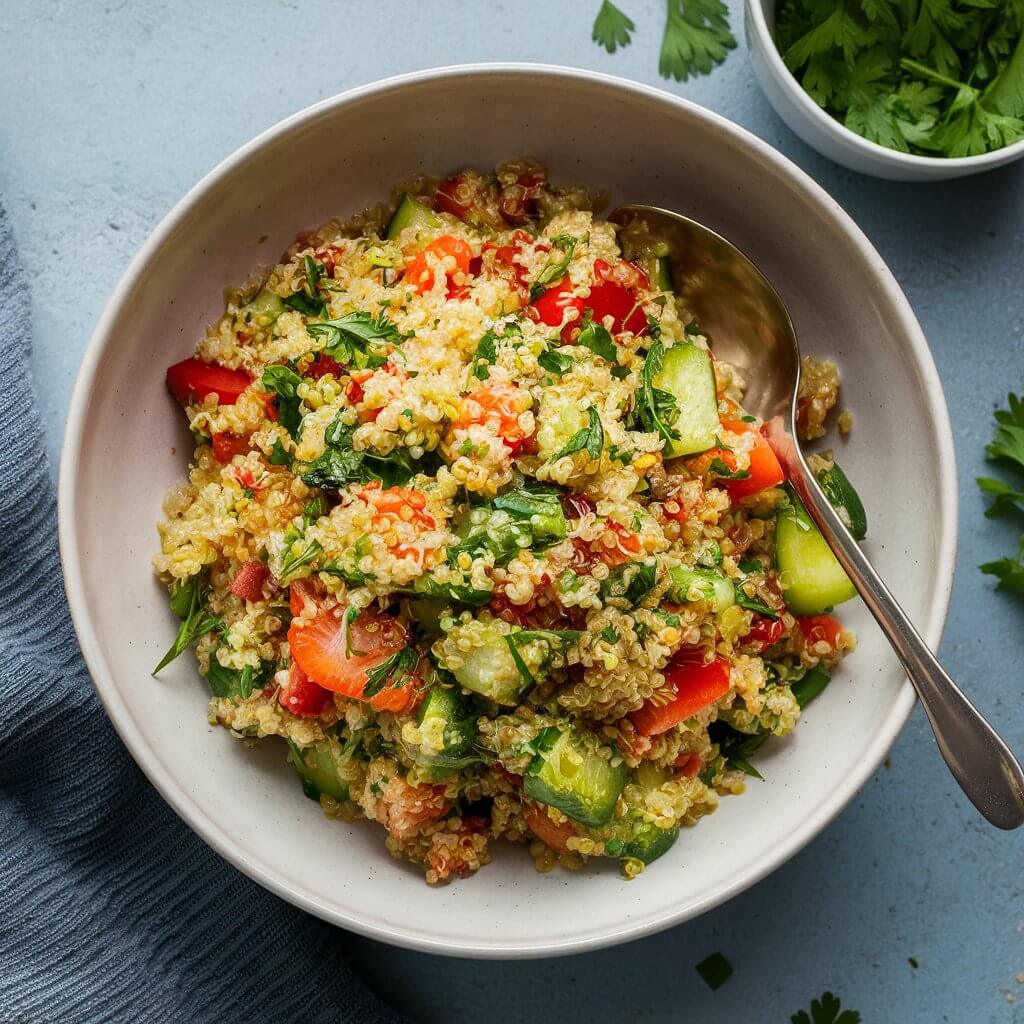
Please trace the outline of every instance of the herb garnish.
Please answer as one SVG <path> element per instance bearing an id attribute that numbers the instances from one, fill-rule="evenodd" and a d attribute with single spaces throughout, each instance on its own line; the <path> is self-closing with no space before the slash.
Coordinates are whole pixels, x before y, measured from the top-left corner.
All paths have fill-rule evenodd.
<path id="1" fill-rule="evenodd" d="M 301 379 L 290 366 L 274 364 L 264 369 L 261 381 L 262 389 L 275 395 L 275 403 L 281 423 L 295 440 L 299 436 L 302 418 L 300 410 L 300 399 L 297 394 L 297 388 L 301 383 Z"/>
<path id="2" fill-rule="evenodd" d="M 1012 463 L 1018 471 L 1024 469 L 1024 399 L 1012 393 L 1008 395 L 1007 408 L 995 411 L 996 429 L 992 442 L 985 449 L 990 460 Z M 1024 594 L 1024 535 L 1022 535 L 1017 555 L 985 563 L 979 567 L 983 573 L 995 576 L 998 581 L 996 589 Z M 1015 511 L 1024 511 L 1024 492 L 998 479 L 979 476 L 977 483 L 984 493 L 994 495 L 995 499 L 985 513 L 992 517 Z"/>
<path id="3" fill-rule="evenodd" d="M 594 22 L 592 32 L 593 41 L 604 47 L 610 55 L 615 52 L 618 47 L 627 47 L 631 41 L 631 34 L 635 27 L 634 22 L 623 12 L 608 0 L 604 0 Z"/>
<path id="4" fill-rule="evenodd" d="M 538 356 L 538 365 L 548 372 L 560 376 L 570 370 L 576 363 L 568 353 L 551 350 L 547 350 Z"/>
<path id="5" fill-rule="evenodd" d="M 207 679 L 212 695 L 219 698 L 233 698 L 248 699 L 256 689 L 261 689 L 265 683 L 277 670 L 274 661 L 263 660 L 258 669 L 248 664 L 241 670 L 224 668 L 217 659 L 214 653 L 210 658 Z"/>
<path id="6" fill-rule="evenodd" d="M 517 668 L 523 680 L 524 685 L 534 685 L 537 681 L 521 655 L 520 648 L 527 645 L 539 644 L 546 648 L 539 667 L 542 674 L 547 669 L 556 654 L 562 653 L 566 647 L 578 642 L 582 634 L 579 630 L 554 630 L 536 629 L 534 630 L 519 630 L 506 635 L 505 639 Z"/>
<path id="7" fill-rule="evenodd" d="M 355 311 L 333 320 L 307 324 L 307 331 L 312 337 L 327 339 L 323 353 L 341 364 L 346 365 L 354 362 L 360 369 L 377 367 L 386 362 L 389 354 L 388 346 L 399 346 L 406 338 L 385 315 L 383 309 L 376 318 L 366 311 Z"/>
<path id="8" fill-rule="evenodd" d="M 552 257 L 539 272 L 530 289 L 530 299 L 534 300 L 540 297 L 549 286 L 558 282 L 564 277 L 569 265 L 578 240 L 573 236 L 562 234 L 551 239 L 553 246 L 560 252 L 556 257 L 553 252 Z"/>
<path id="9" fill-rule="evenodd" d="M 819 1000 L 811 1000 L 810 1017 L 805 1009 L 791 1016 L 791 1024 L 860 1024 L 861 1020 L 859 1012 L 852 1010 L 841 1010 L 840 1000 L 830 992 L 825 992 Z"/>
<path id="10" fill-rule="evenodd" d="M 588 411 L 589 422 L 588 426 L 578 431 L 560 451 L 550 457 L 549 461 L 556 461 L 564 457 L 584 450 L 592 460 L 596 461 L 600 459 L 604 444 L 604 433 L 599 414 L 594 406 L 589 406 Z"/>
<path id="11" fill-rule="evenodd" d="M 363 698 L 373 697 L 388 685 L 394 688 L 404 685 L 412 674 L 419 660 L 419 653 L 413 647 L 404 647 L 389 657 L 379 665 L 367 671 L 367 678 L 362 694 Z"/>
<path id="12" fill-rule="evenodd" d="M 202 588 L 201 576 L 197 574 L 184 582 L 175 584 L 170 597 L 170 606 L 172 611 L 182 621 L 172 645 L 153 671 L 154 676 L 178 657 L 202 636 L 214 630 L 223 628 L 223 623 L 220 617 L 207 612 L 202 605 Z"/>
<path id="13" fill-rule="evenodd" d="M 605 327 L 592 319 L 588 311 L 577 339 L 578 344 L 589 349 L 611 363 L 617 363 L 617 350 L 611 335 Z"/>
<path id="14" fill-rule="evenodd" d="M 325 274 L 325 267 L 308 255 L 304 258 L 305 276 L 305 282 L 302 288 L 282 300 L 285 306 L 296 311 L 305 316 L 321 316 L 326 307 L 326 301 L 321 293 L 320 282 Z"/>
<path id="15" fill-rule="evenodd" d="M 671 393 L 655 387 L 653 381 L 660 371 L 664 361 L 665 351 L 663 343 L 658 339 L 653 342 L 647 354 L 641 376 L 641 386 L 637 395 L 637 410 L 642 424 L 647 431 L 657 433 L 667 441 L 678 440 L 679 435 L 674 426 L 681 414 L 677 400 Z"/>

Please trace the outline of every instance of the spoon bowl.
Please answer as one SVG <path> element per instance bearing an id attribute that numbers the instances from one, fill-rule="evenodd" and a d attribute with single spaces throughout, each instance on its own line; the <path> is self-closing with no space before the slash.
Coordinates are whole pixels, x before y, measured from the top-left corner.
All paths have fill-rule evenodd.
<path id="1" fill-rule="evenodd" d="M 765 421 L 765 434 L 784 470 L 790 484 L 893 647 L 921 701 L 948 767 L 969 799 L 989 822 L 1005 830 L 1024 826 L 1024 770 L 1009 749 L 938 662 L 824 494 L 795 440 L 801 361 L 797 336 L 787 309 L 770 282 L 741 250 L 712 230 L 687 217 L 653 206 L 633 205 L 617 208 L 608 219 L 622 226 L 621 241 L 627 259 L 653 249 L 668 256 L 673 286 L 688 321 L 695 322 L 712 341 L 715 356 L 736 366 L 746 380 L 745 407 Z"/>

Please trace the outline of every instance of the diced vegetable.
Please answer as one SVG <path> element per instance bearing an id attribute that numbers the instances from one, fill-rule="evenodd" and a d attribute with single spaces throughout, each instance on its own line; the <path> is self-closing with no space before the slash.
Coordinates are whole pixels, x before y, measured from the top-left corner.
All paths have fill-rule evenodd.
<path id="1" fill-rule="evenodd" d="M 323 740 L 310 746 L 301 748 L 289 738 L 289 760 L 295 767 L 301 781 L 304 793 L 310 799 L 318 801 L 321 795 L 326 795 L 339 802 L 347 800 L 349 796 L 349 789 L 338 773 L 338 769 L 329 740 Z"/>
<path id="2" fill-rule="evenodd" d="M 606 317 L 612 317 L 611 333 L 615 334 L 627 330 L 638 335 L 643 334 L 647 328 L 646 317 L 638 302 L 637 287 L 646 283 L 643 275 L 636 267 L 624 262 L 616 266 L 609 265 L 606 261 L 598 259 L 594 264 L 595 281 L 590 288 L 590 294 L 584 301 L 584 307 L 590 309 L 595 322 L 603 324 Z"/>
<path id="3" fill-rule="evenodd" d="M 435 683 L 429 691 L 420 708 L 417 722 L 421 740 L 413 752 L 417 764 L 426 769 L 430 780 L 439 780 L 477 760 L 472 753 L 476 734 L 475 715 L 467 700 L 456 689 Z"/>
<path id="4" fill-rule="evenodd" d="M 838 464 L 833 463 L 831 467 L 816 474 L 816 479 L 842 520 L 856 540 L 863 540 L 867 532 L 867 521 L 865 508 L 858 494 L 850 481 Z"/>
<path id="5" fill-rule="evenodd" d="M 566 275 L 562 280 L 550 287 L 532 302 L 532 307 L 538 320 L 548 326 L 557 327 L 564 324 L 560 333 L 561 339 L 567 343 L 572 342 L 572 332 L 579 329 L 582 323 L 584 300 L 575 295 L 570 278 Z"/>
<path id="6" fill-rule="evenodd" d="M 416 578 L 410 586 L 399 592 L 412 593 L 426 599 L 461 603 L 473 606 L 480 606 L 488 604 L 494 595 L 491 591 L 478 591 L 467 585 L 460 585 L 448 583 L 439 583 L 426 573 Z"/>
<path id="7" fill-rule="evenodd" d="M 554 387 L 548 387 L 543 390 L 537 412 L 538 429 L 536 435 L 539 457 L 543 460 L 548 460 L 564 448 L 578 432 L 588 427 L 588 413 L 575 398 Z"/>
<path id="8" fill-rule="evenodd" d="M 523 549 L 529 548 L 536 551 L 564 539 L 566 532 L 566 521 L 558 495 L 552 492 L 517 489 L 498 496 L 491 503 L 473 508 L 456 529 L 462 539 L 448 550 L 448 561 L 455 565 L 460 554 L 467 553 L 474 557 L 483 553 L 493 554 L 496 565 L 504 565 Z"/>
<path id="9" fill-rule="evenodd" d="M 472 250 L 468 242 L 453 235 L 443 235 L 430 243 L 406 264 L 403 277 L 415 286 L 421 293 L 429 291 L 434 286 L 434 275 L 427 258 L 431 254 L 437 258 L 452 257 L 456 265 L 455 270 L 464 274 L 469 274 L 472 257 Z"/>
<path id="10" fill-rule="evenodd" d="M 666 441 L 665 454 L 669 459 L 704 451 L 714 446 L 720 426 L 715 378 L 710 357 L 706 351 L 690 343 L 682 343 L 665 350 L 661 367 L 653 379 L 654 387 L 672 394 L 678 406 L 679 414 L 671 426 L 678 436 L 675 440 Z"/>
<path id="11" fill-rule="evenodd" d="M 454 677 L 463 688 L 496 703 L 508 706 L 518 705 L 522 693 L 530 686 L 520 672 L 506 639 L 506 634 L 492 623 L 483 632 L 483 643 L 463 654 L 463 665 L 451 670 Z"/>
<path id="12" fill-rule="evenodd" d="M 671 601 L 679 603 L 696 600 L 709 601 L 712 610 L 716 612 L 722 611 L 736 603 L 734 582 L 715 570 L 675 566 L 670 569 L 671 588 L 668 595 Z"/>
<path id="13" fill-rule="evenodd" d="M 535 836 L 556 852 L 563 853 L 568 852 L 568 840 L 578 835 L 578 830 L 571 818 L 557 823 L 552 820 L 542 805 L 526 799 L 523 803 L 523 815 L 528 826 Z"/>
<path id="14" fill-rule="evenodd" d="M 430 208 L 414 199 L 409 194 L 404 194 L 386 229 L 385 237 L 390 240 L 397 239 L 403 230 L 409 227 L 414 227 L 419 230 L 434 230 L 440 227 L 441 221 Z"/>
<path id="15" fill-rule="evenodd" d="M 803 708 L 820 695 L 830 682 L 830 673 L 819 665 L 811 669 L 798 681 L 791 684 L 791 690 L 800 707 Z"/>
<path id="16" fill-rule="evenodd" d="M 658 256 L 655 263 L 657 288 L 662 291 L 669 292 L 674 291 L 671 262 L 667 256 Z"/>
<path id="17" fill-rule="evenodd" d="M 249 302 L 240 311 L 247 321 L 262 327 L 267 327 L 274 323 L 286 307 L 281 297 L 268 289 L 264 288 Z"/>
<path id="18" fill-rule="evenodd" d="M 816 615 L 814 616 L 802 616 L 797 619 L 798 626 L 809 645 L 815 645 L 822 642 L 826 643 L 833 651 L 837 649 L 843 628 L 840 622 L 832 615 Z"/>
<path id="19" fill-rule="evenodd" d="M 601 582 L 600 589 L 602 598 L 606 600 L 623 600 L 631 607 L 637 607 L 653 588 L 657 578 L 657 564 L 653 561 L 630 561 L 612 570 L 608 576 Z"/>
<path id="20" fill-rule="evenodd" d="M 630 827 L 622 843 L 619 856 L 623 858 L 635 858 L 648 865 L 666 853 L 675 843 L 679 835 L 679 827 L 665 829 L 641 819 L 629 823 Z"/>
<path id="21" fill-rule="evenodd" d="M 747 477 L 727 480 L 726 487 L 732 501 L 737 502 L 744 498 L 783 483 L 785 479 L 785 474 L 779 461 L 766 439 L 756 427 L 741 420 L 722 420 L 722 426 L 733 433 L 750 435 L 752 439 L 752 446 L 749 452 L 749 468 Z"/>
<path id="22" fill-rule="evenodd" d="M 193 357 L 170 366 L 166 372 L 166 383 L 173 396 L 183 405 L 201 401 L 210 394 L 216 394 L 219 404 L 225 405 L 234 404 L 251 382 L 250 378 L 244 373 L 201 361 Z"/>
<path id="23" fill-rule="evenodd" d="M 817 615 L 856 596 L 856 590 L 824 539 L 811 520 L 798 496 L 790 490 L 788 502 L 780 509 L 776 526 L 776 565 L 784 591 L 783 595 L 788 608 L 795 616 Z"/>
<path id="24" fill-rule="evenodd" d="M 673 696 L 665 703 L 663 696 L 648 701 L 630 716 L 638 733 L 647 736 L 657 735 L 692 717 L 708 705 L 724 696 L 730 689 L 730 664 L 719 657 L 705 665 L 702 650 L 683 649 L 672 660 L 664 671 L 666 687 Z"/>
<path id="25" fill-rule="evenodd" d="M 623 763 L 615 765 L 596 751 L 596 741 L 571 728 L 565 728 L 551 746 L 534 757 L 524 779 L 524 792 L 537 801 L 554 807 L 575 820 L 592 827 L 602 826 L 610 820 L 628 777 L 628 771 Z"/>
<path id="26" fill-rule="evenodd" d="M 279 705 L 298 717 L 318 717 L 328 707 L 333 705 L 333 699 L 330 691 L 311 680 L 297 663 L 293 661 L 289 673 L 287 684 L 282 688 L 278 698 Z"/>

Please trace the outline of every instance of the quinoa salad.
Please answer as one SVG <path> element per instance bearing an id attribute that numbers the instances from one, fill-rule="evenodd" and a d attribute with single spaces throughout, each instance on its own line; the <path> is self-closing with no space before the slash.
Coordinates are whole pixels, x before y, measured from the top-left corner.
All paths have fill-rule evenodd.
<path id="1" fill-rule="evenodd" d="M 581 188 L 555 186 L 537 163 L 517 159 L 485 173 L 467 169 L 442 181 L 420 175 L 399 186 L 388 203 L 299 235 L 278 264 L 228 293 L 225 311 L 187 359 L 167 369 L 167 386 L 183 408 L 196 445 L 186 479 L 166 496 L 154 568 L 168 591 L 179 631 L 157 671 L 191 648 L 211 692 L 208 719 L 247 743 L 272 738 L 328 818 L 378 822 L 390 854 L 419 866 L 430 884 L 470 873 L 487 863 L 497 840 L 526 844 L 539 870 L 610 858 L 631 879 L 672 847 L 681 833 L 754 778 L 757 747 L 789 732 L 855 640 L 831 612 L 855 592 L 791 489 L 757 419 L 743 409 L 744 382 L 681 306 L 668 258 L 656 242 L 632 247 L 621 228 L 596 216 L 602 199 Z M 805 358 L 798 427 L 805 438 L 821 437 L 839 393 L 836 367 Z M 828 451 L 813 457 L 815 473 L 855 536 L 867 529 L 863 505 Z"/>

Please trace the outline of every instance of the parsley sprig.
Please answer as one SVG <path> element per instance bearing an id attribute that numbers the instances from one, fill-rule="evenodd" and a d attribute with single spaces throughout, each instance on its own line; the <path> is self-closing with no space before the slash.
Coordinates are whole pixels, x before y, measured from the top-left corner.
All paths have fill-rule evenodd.
<path id="1" fill-rule="evenodd" d="M 334 320 L 307 324 L 307 331 L 313 338 L 325 338 L 324 354 L 344 365 L 355 362 L 359 368 L 372 368 L 382 365 L 387 359 L 391 346 L 398 346 L 405 340 L 404 336 L 382 311 L 375 318 L 367 311 L 354 311 Z"/>
<path id="2" fill-rule="evenodd" d="M 653 381 L 660 371 L 664 361 L 665 350 L 662 341 L 658 338 L 652 344 L 647 354 L 641 376 L 641 386 L 637 394 L 637 411 L 641 422 L 647 431 L 657 433 L 667 441 L 677 440 L 680 436 L 674 427 L 681 413 L 676 398 L 669 392 L 655 387 Z"/>
<path id="3" fill-rule="evenodd" d="M 998 149 L 1024 137 L 1024 5 L 1017 0 L 1001 3 L 972 0 L 782 0 L 776 20 L 776 41 L 787 65 L 813 100 L 849 129 L 882 146 L 921 155 L 955 157 L 973 156 Z"/>
<path id="4" fill-rule="evenodd" d="M 591 405 L 588 409 L 588 425 L 574 434 L 563 448 L 551 457 L 550 461 L 556 461 L 566 456 L 575 454 L 584 450 L 592 461 L 600 460 L 605 440 L 603 428 L 597 409 Z"/>
<path id="5" fill-rule="evenodd" d="M 791 1024 L 860 1024 L 861 1016 L 858 1012 L 850 1009 L 842 1010 L 840 1000 L 830 992 L 825 992 L 820 999 L 811 1000 L 810 1016 L 806 1010 L 802 1010 L 791 1016 Z"/>
<path id="6" fill-rule="evenodd" d="M 659 71 L 663 77 L 685 82 L 691 76 L 710 73 L 737 44 L 729 24 L 728 8 L 722 0 L 668 0 L 666 20 L 659 60 Z M 604 0 L 593 23 L 592 40 L 611 53 L 630 44 L 635 26 L 631 18 L 609 0 Z"/>
<path id="7" fill-rule="evenodd" d="M 995 411 L 996 428 L 992 442 L 986 448 L 987 457 L 993 461 L 1012 464 L 1019 477 L 1024 468 L 1024 398 L 1011 393 L 1008 397 L 1007 408 Z M 997 577 L 997 589 L 1024 594 L 1024 535 L 1022 535 L 1017 555 L 981 564 L 981 572 Z M 986 511 L 987 516 L 993 517 L 1017 511 L 1024 511 L 1024 491 L 1000 479 L 987 477 L 977 477 L 977 483 L 984 493 L 994 496 L 994 500 Z"/>
<path id="8" fill-rule="evenodd" d="M 389 657 L 379 665 L 367 671 L 367 677 L 362 696 L 366 698 L 373 697 L 387 686 L 397 688 L 403 685 L 412 675 L 419 661 L 419 654 L 414 648 L 404 647 Z"/>

